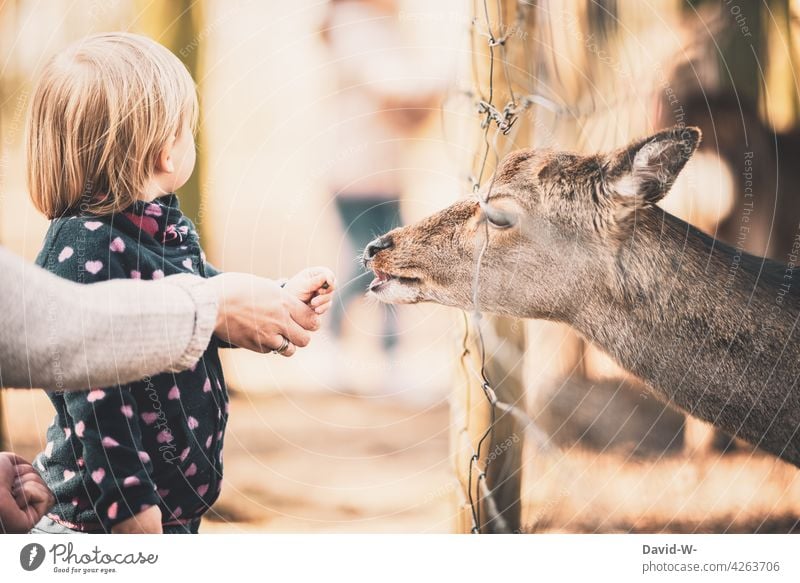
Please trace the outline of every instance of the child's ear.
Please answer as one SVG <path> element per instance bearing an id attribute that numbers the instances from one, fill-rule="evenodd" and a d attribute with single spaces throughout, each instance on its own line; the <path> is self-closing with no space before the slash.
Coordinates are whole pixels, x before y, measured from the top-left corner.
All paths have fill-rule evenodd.
<path id="1" fill-rule="evenodd" d="M 173 173 L 175 169 L 172 157 L 172 151 L 176 137 L 171 136 L 159 153 L 156 162 L 156 171 L 163 173 Z"/>
<path id="2" fill-rule="evenodd" d="M 623 218 L 633 212 L 637 208 L 655 204 L 665 196 L 674 183 L 678 175 L 698 146 L 701 138 L 701 131 L 695 127 L 674 127 L 644 139 L 636 141 L 610 155 L 607 162 L 606 187 L 617 209 L 618 218 Z"/>

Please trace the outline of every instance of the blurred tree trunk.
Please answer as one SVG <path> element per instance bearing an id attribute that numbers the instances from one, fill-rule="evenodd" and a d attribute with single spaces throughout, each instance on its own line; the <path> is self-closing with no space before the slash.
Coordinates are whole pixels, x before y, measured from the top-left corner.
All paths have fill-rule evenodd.
<path id="1" fill-rule="evenodd" d="M 168 2 L 153 2 L 149 0 L 138 0 L 138 9 L 140 14 L 141 32 L 162 44 L 174 53 L 186 66 L 196 83 L 201 78 L 200 73 L 205 22 L 203 6 L 204 2 L 197 0 L 176 0 Z M 196 136 L 197 150 L 197 161 L 195 169 L 190 179 L 179 191 L 182 212 L 193 220 L 201 231 L 202 186 L 205 168 L 205 158 L 199 126 Z"/>
<path id="2" fill-rule="evenodd" d="M 735 94 L 743 107 L 758 106 L 759 115 L 775 129 L 785 131 L 796 125 L 800 116 L 800 100 L 794 82 L 797 58 L 790 0 L 768 0 L 762 3 L 720 3 L 715 0 L 693 0 L 692 6 L 686 5 L 687 16 L 692 17 L 694 8 L 706 8 L 719 11 L 725 24 L 720 34 L 715 37 L 717 46 L 709 58 L 715 59 L 719 75 L 719 86 L 717 90 L 724 94 Z"/>
<path id="3" fill-rule="evenodd" d="M 3 124 L 5 112 L 7 108 L 10 93 L 7 89 L 7 80 L 4 73 L 8 68 L 8 55 L 4 55 L 0 50 L 0 56 L 7 67 L 0 69 L 0 197 L 4 196 L 5 181 L 8 170 L 8 165 L 6 147 L 3 131 Z M 2 378 L 0 378 L 0 450 L 4 450 L 7 446 L 5 417 L 4 412 L 4 390 L 2 387 Z M 15 12 L 16 0 L 11 0 L 10 2 L 0 3 L 0 30 L 3 30 L 2 24 L 9 15 Z M 0 49 L 4 48 L 0 45 Z"/>
<path id="4" fill-rule="evenodd" d="M 5 143 L 3 137 L 3 116 L 6 104 L 6 95 L 4 79 L 0 74 L 0 196 L 5 195 L 2 191 L 4 187 L 6 168 L 6 160 Z M 2 379 L 0 375 L 0 450 L 4 450 L 6 446 L 5 430 L 4 401 L 4 390 L 2 387 Z M 0 4 L 0 23 L 4 16 L 5 12 Z"/>

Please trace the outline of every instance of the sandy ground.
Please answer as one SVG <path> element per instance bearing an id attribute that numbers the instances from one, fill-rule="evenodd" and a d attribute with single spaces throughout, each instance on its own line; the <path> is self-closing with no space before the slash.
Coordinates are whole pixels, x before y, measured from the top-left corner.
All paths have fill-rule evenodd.
<path id="1" fill-rule="evenodd" d="M 545 456 L 530 456 L 524 490 L 523 530 L 527 532 L 650 533 L 779 533 L 800 532 L 800 473 L 798 469 L 763 453 L 746 451 L 729 454 L 673 455 L 658 459 L 634 459 L 623 455 L 571 450 Z"/>

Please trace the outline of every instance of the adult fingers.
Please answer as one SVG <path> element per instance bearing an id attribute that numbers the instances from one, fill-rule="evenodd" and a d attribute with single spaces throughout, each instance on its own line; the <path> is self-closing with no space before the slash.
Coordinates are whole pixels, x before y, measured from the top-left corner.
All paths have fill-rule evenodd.
<path id="1" fill-rule="evenodd" d="M 35 483 L 44 484 L 45 482 L 38 473 L 34 471 L 35 472 L 30 473 L 30 472 L 20 475 L 14 480 L 14 486 L 17 487 L 21 486 L 27 483 Z"/>
<path id="2" fill-rule="evenodd" d="M 306 346 L 309 344 L 311 337 L 309 332 L 302 327 L 291 318 L 288 318 L 281 332 L 281 334 L 293 344 L 301 348 Z"/>
<path id="3" fill-rule="evenodd" d="M 44 483 L 38 482 L 27 482 L 22 487 L 18 494 L 24 496 L 29 506 L 33 506 L 36 510 L 42 514 L 55 504 L 55 498 L 52 492 Z"/>
<path id="4" fill-rule="evenodd" d="M 325 302 L 321 302 L 317 305 L 314 307 L 314 311 L 319 315 L 322 315 L 328 311 L 332 304 L 329 300 Z"/>
<path id="5" fill-rule="evenodd" d="M 25 484 L 22 488 L 15 491 L 13 495 L 16 502 L 20 509 L 25 510 L 30 506 L 38 507 L 45 506 L 50 507 L 55 501 L 51 491 L 44 484 L 33 482 Z"/>
<path id="6" fill-rule="evenodd" d="M 30 475 L 34 475 L 39 477 L 39 475 L 35 468 L 30 464 L 26 462 L 14 466 L 14 471 L 16 476 L 20 477 Z"/>
<path id="7" fill-rule="evenodd" d="M 0 456 L 4 457 L 8 460 L 14 465 L 19 466 L 31 466 L 30 462 L 23 458 L 12 452 L 0 452 Z"/>
<path id="8" fill-rule="evenodd" d="M 304 329 L 310 331 L 315 331 L 319 329 L 319 318 L 312 308 L 295 298 L 287 297 L 289 312 L 291 319 Z M 304 346 L 308 343 L 303 344 L 296 342 L 299 346 Z"/>
<path id="9" fill-rule="evenodd" d="M 274 348 L 271 349 L 276 351 L 280 348 L 285 344 L 285 337 L 281 335 L 275 335 L 269 337 L 267 341 L 268 344 Z M 290 357 L 296 352 L 296 348 L 294 344 L 290 340 L 289 343 L 284 350 L 277 353 L 285 357 Z"/>
<path id="10" fill-rule="evenodd" d="M 289 357 L 293 356 L 296 352 L 297 348 L 296 347 L 293 343 L 290 343 L 286 349 L 282 352 L 277 353 L 284 357 Z"/>
<path id="11" fill-rule="evenodd" d="M 322 295 L 318 295 L 311 299 L 309 304 L 313 309 L 323 304 L 331 302 L 332 298 L 331 294 L 326 293 Z"/>
<path id="12" fill-rule="evenodd" d="M 31 512 L 35 509 L 29 509 L 26 505 L 24 509 L 20 508 L 16 500 L 9 495 L 0 493 L 0 533 L 11 534 L 22 534 L 27 532 L 32 528 L 35 523 L 32 519 Z"/>

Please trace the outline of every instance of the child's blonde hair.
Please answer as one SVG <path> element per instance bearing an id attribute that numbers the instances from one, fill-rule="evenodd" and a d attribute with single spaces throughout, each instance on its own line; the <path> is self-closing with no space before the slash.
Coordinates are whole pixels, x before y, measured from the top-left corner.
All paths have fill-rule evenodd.
<path id="1" fill-rule="evenodd" d="M 161 45 L 145 37 L 127 33 L 102 33 L 80 40 L 52 59 L 46 66 L 34 92 L 27 132 L 28 188 L 35 207 L 50 219 L 78 210 L 95 214 L 108 214 L 124 209 L 136 201 L 155 167 L 158 155 L 171 136 L 175 136 L 187 120 L 193 132 L 197 122 L 198 106 L 195 85 L 188 71 L 175 55 Z"/>

